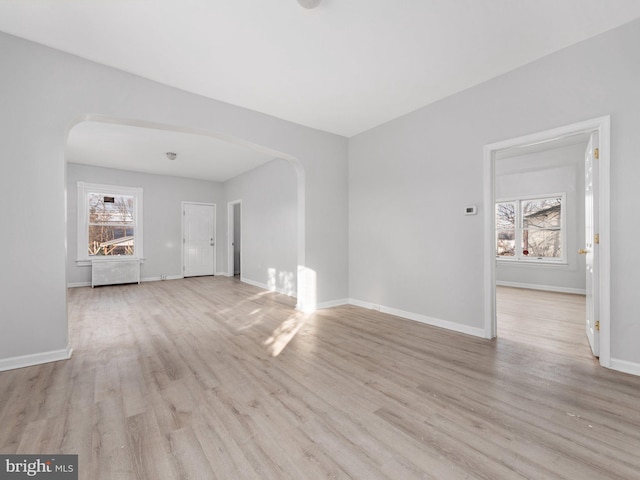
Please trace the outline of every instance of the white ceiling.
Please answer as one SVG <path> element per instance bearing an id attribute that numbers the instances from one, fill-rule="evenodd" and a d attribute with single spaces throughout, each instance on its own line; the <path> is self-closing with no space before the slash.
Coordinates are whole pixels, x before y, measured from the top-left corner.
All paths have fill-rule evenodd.
<path id="1" fill-rule="evenodd" d="M 508 71 L 557 50 L 640 17 L 640 0 L 324 0 L 317 9 L 305 10 L 294 0 L 5 0 L 0 0 L 0 30 L 191 92 L 348 137 Z"/>
<path id="2" fill-rule="evenodd" d="M 191 133 L 93 121 L 85 121 L 74 126 L 69 135 L 65 155 L 67 162 L 141 172 L 223 182 L 274 159 L 275 157 L 248 147 L 213 137 Z M 178 153 L 174 161 L 167 158 L 166 152 Z"/>

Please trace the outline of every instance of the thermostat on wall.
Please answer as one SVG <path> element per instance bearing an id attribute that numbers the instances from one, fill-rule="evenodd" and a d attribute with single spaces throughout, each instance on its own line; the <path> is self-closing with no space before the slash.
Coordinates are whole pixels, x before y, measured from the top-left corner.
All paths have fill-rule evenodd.
<path id="1" fill-rule="evenodd" d="M 465 207 L 465 215 L 473 215 L 477 214 L 477 208 L 474 204 L 474 206 L 469 206 Z"/>

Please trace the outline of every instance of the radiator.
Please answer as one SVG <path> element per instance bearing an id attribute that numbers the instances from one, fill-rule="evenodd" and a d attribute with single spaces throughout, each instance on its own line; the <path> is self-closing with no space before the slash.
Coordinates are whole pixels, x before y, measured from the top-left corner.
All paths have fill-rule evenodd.
<path id="1" fill-rule="evenodd" d="M 109 259 L 93 259 L 91 263 L 92 265 L 92 287 L 103 285 L 108 285 L 132 283 L 140 283 L 140 259 L 117 259 L 111 258 Z"/>

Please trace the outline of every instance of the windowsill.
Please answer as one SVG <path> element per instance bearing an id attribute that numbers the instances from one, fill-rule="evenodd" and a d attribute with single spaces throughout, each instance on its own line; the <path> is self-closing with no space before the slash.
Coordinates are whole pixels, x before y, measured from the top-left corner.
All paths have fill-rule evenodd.
<path id="1" fill-rule="evenodd" d="M 111 262 L 133 260 L 138 260 L 142 265 L 146 259 L 142 258 L 133 256 L 126 256 L 101 256 L 97 258 L 85 259 L 76 259 L 76 266 L 91 266 L 93 261 L 106 262 Z"/>
<path id="2" fill-rule="evenodd" d="M 552 266 L 564 267 L 568 266 L 568 262 L 565 260 L 561 260 L 557 261 L 553 260 L 537 259 L 524 259 L 510 258 L 496 257 L 498 264 L 508 265 L 515 266 Z"/>

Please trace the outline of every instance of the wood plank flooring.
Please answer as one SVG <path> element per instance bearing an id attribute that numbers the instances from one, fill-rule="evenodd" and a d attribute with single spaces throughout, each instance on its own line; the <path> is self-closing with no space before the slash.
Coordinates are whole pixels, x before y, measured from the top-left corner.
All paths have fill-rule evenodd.
<path id="1" fill-rule="evenodd" d="M 490 341 L 459 334 L 353 306 L 338 307 L 307 315 L 293 311 L 293 300 L 223 277 L 204 277 L 127 286 L 69 289 L 69 314 L 74 357 L 70 360 L 0 373 L 0 453 L 78 453 L 81 479 L 369 479 L 640 479 L 640 378 L 600 368 L 591 356 L 584 332 L 584 299 L 579 296 L 499 288 L 499 339 Z"/>

